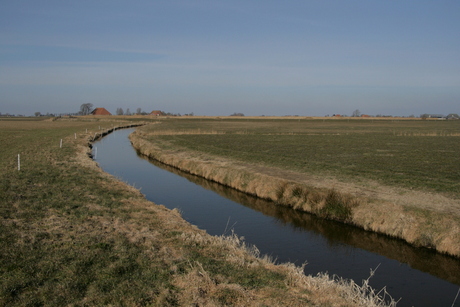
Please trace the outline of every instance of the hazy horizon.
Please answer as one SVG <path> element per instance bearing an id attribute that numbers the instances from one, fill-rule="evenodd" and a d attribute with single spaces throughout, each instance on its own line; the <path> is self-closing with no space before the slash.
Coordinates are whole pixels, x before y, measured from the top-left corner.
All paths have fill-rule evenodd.
<path id="1" fill-rule="evenodd" d="M 84 0 L 76 2 L 19 0 L 0 3 L 0 110 L 1 114 L 68 113 L 78 112 L 81 104 L 90 102 L 96 107 L 104 107 L 114 115 L 118 107 L 135 112 L 138 107 L 147 112 L 158 110 L 173 113 L 218 116 L 242 113 L 247 116 L 276 115 L 322 116 L 336 114 L 351 115 L 357 108 L 362 114 L 400 116 L 460 113 L 460 41 L 457 36 L 460 25 L 460 2 L 456 1 L 253 1 L 90 1 Z"/>

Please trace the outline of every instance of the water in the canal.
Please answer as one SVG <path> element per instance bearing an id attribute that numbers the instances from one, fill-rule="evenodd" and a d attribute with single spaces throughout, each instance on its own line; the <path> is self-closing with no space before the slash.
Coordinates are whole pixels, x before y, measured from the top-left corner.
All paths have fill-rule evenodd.
<path id="1" fill-rule="evenodd" d="M 246 243 L 255 245 L 264 254 L 270 255 L 280 262 L 293 262 L 299 265 L 308 261 L 305 273 L 315 275 L 319 272 L 325 272 L 354 280 L 358 283 L 369 276 L 370 269 L 379 267 L 370 284 L 378 290 L 386 286 L 388 292 L 396 299 L 402 298 L 397 306 L 452 306 L 460 284 L 460 260 L 438 254 L 426 249 L 414 248 L 401 241 L 368 232 L 338 223 L 320 220 L 311 215 L 284 208 L 219 185 L 146 160 L 138 155 L 129 142 L 128 136 L 133 130 L 127 129 L 117 131 L 93 145 L 98 148 L 95 159 L 105 171 L 140 189 L 147 199 L 170 208 L 179 208 L 186 220 L 213 235 L 228 233 L 233 229 L 237 235 L 244 236 Z M 460 297 L 453 306 L 460 307 Z"/>

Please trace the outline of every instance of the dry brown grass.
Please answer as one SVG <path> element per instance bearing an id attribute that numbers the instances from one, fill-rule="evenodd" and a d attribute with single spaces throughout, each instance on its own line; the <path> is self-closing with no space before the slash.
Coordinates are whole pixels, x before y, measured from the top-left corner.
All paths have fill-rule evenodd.
<path id="1" fill-rule="evenodd" d="M 245 245 L 243 240 L 236 235 L 212 237 L 206 234 L 182 234 L 183 238 L 186 242 L 203 246 L 212 246 L 227 251 L 226 260 L 248 269 L 261 268 L 277 272 L 283 276 L 286 288 L 261 288 L 249 289 L 234 283 L 227 283 L 223 276 L 211 276 L 199 262 L 188 263 L 192 270 L 187 274 L 179 276 L 176 280 L 176 285 L 183 289 L 179 300 L 181 305 L 187 306 L 193 304 L 197 304 L 201 306 L 316 306 L 396 306 L 396 303 L 384 289 L 377 291 L 369 286 L 369 279 L 375 274 L 372 270 L 369 278 L 359 285 L 352 281 L 322 273 L 312 276 L 304 274 L 304 265 L 299 267 L 289 263 L 278 265 L 274 265 L 270 258 L 260 259 L 258 250 L 254 247 Z"/>

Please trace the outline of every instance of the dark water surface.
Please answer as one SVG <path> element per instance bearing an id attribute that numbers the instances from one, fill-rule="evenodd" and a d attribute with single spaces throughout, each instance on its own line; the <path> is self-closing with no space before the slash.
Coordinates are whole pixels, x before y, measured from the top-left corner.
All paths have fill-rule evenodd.
<path id="1" fill-rule="evenodd" d="M 186 220 L 213 235 L 229 234 L 233 229 L 238 236 L 244 236 L 246 242 L 254 245 L 264 254 L 270 255 L 279 262 L 308 263 L 305 269 L 306 274 L 315 275 L 319 272 L 326 272 L 348 279 L 352 279 L 359 284 L 369 276 L 370 270 L 379 266 L 370 283 L 373 287 L 379 290 L 385 286 L 394 299 L 402 298 L 397 306 L 452 306 L 460 284 L 460 260 L 438 254 L 426 249 L 412 247 L 402 241 L 371 233 L 349 226 L 334 222 L 320 220 L 311 215 L 275 205 L 269 202 L 255 198 L 206 180 L 180 172 L 172 168 L 145 159 L 137 155 L 127 137 L 134 129 L 118 130 L 94 144 L 93 154 L 97 152 L 95 159 L 105 171 L 140 189 L 147 199 L 170 208 L 178 208 Z M 460 297 L 453 306 L 460 307 Z"/>

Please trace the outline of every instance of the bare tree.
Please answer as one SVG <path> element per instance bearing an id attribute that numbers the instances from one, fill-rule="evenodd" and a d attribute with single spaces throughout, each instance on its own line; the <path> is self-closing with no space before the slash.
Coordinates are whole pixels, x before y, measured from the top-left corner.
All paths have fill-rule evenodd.
<path id="1" fill-rule="evenodd" d="M 124 115 L 124 112 L 122 108 L 117 108 L 116 113 L 116 115 Z"/>
<path id="2" fill-rule="evenodd" d="M 142 109 L 141 108 L 137 108 L 136 113 L 138 115 L 140 115 L 142 113 Z"/>
<path id="3" fill-rule="evenodd" d="M 357 108 L 354 112 L 353 110 L 352 117 L 360 117 L 361 114 L 359 110 Z"/>
<path id="4" fill-rule="evenodd" d="M 93 108 L 93 104 L 91 103 L 85 103 L 80 106 L 80 114 L 83 115 L 89 115 L 91 112 Z"/>
<path id="5" fill-rule="evenodd" d="M 33 114 L 37 117 L 41 116 L 41 112 L 36 112 Z M 0 114 L 1 114 L 1 113 L 0 112 Z"/>

